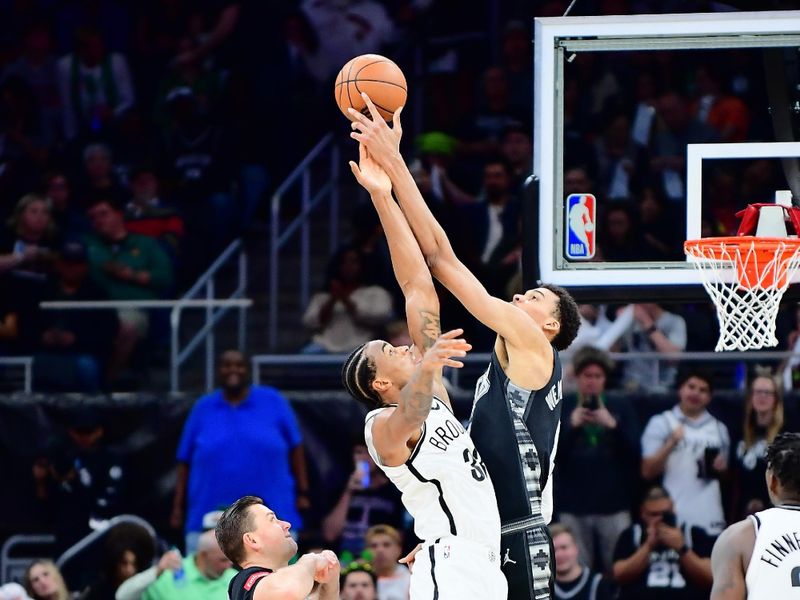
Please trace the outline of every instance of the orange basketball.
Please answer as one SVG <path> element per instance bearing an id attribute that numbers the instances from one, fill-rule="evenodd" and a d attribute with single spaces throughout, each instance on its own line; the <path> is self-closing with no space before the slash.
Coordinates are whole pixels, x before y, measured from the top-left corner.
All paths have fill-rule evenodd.
<path id="1" fill-rule="evenodd" d="M 403 72 L 394 62 L 387 58 L 376 54 L 366 54 L 356 57 L 347 62 L 337 76 L 335 86 L 335 98 L 340 109 L 346 117 L 352 120 L 347 110 L 351 107 L 369 117 L 369 111 L 361 95 L 362 91 L 367 93 L 381 115 L 386 121 L 390 121 L 394 112 L 406 103 L 407 93 L 407 85 Z"/>

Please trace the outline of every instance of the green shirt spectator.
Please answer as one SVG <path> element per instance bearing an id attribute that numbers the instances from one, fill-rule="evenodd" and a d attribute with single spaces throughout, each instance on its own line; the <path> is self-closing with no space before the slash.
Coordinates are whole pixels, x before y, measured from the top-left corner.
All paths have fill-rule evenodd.
<path id="1" fill-rule="evenodd" d="M 99 200 L 90 206 L 87 211 L 94 233 L 89 235 L 86 240 L 91 274 L 93 278 L 107 293 L 112 300 L 148 300 L 161 298 L 173 285 L 173 273 L 170 259 L 155 239 L 130 233 L 125 229 L 124 214 L 121 208 L 107 200 Z"/>
<path id="2" fill-rule="evenodd" d="M 237 573 L 220 549 L 212 531 L 207 531 L 200 538 L 197 552 L 188 556 L 182 560 L 182 571 L 164 570 L 156 581 L 147 587 L 141 597 L 142 600 L 228 600 L 228 583 Z"/>

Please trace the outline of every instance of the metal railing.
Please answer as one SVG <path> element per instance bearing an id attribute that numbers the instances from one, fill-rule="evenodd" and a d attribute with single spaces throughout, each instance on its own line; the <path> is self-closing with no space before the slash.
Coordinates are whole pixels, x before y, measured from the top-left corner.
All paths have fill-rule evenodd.
<path id="1" fill-rule="evenodd" d="M 32 375 L 33 357 L 29 356 L 23 356 L 19 357 L 0 357 L 0 368 L 8 366 L 11 367 L 23 367 L 23 376 L 24 386 L 23 391 L 26 393 L 31 393 L 32 389 Z"/>
<path id="2" fill-rule="evenodd" d="M 252 306 L 252 300 L 244 297 L 247 290 L 247 258 L 241 240 L 235 240 L 220 255 L 181 298 L 174 300 L 128 300 L 106 301 L 51 301 L 39 303 L 41 308 L 47 310 L 64 309 L 73 310 L 122 309 L 170 309 L 170 392 L 180 392 L 180 368 L 205 341 L 205 388 L 208 393 L 213 388 L 215 351 L 215 325 L 233 308 L 238 309 L 238 347 L 244 349 L 246 341 L 246 309 Z M 193 335 L 182 349 L 180 346 L 180 327 L 183 310 L 200 308 L 205 311 L 204 323 Z M 234 260 L 237 265 L 237 285 L 227 298 L 216 298 L 216 277 L 221 269 Z"/>
<path id="3" fill-rule="evenodd" d="M 170 367 L 170 388 L 173 393 L 180 390 L 180 367 L 192 354 L 201 343 L 205 340 L 205 392 L 212 391 L 214 379 L 215 341 L 214 327 L 232 307 L 238 307 L 238 347 L 244 352 L 246 340 L 246 309 L 253 304 L 250 300 L 241 300 L 245 295 L 247 287 L 247 258 L 241 240 L 235 240 L 223 252 L 172 309 L 170 316 L 171 337 L 170 348 L 171 352 Z M 182 309 L 192 307 L 194 298 L 205 291 L 205 323 L 187 343 L 183 350 L 179 349 L 179 331 Z M 214 304 L 210 302 L 215 298 L 215 277 L 219 270 L 235 256 L 237 257 L 238 274 L 236 287 L 227 300 L 231 303 Z"/>
<path id="4" fill-rule="evenodd" d="M 32 547 L 53 547 L 56 540 L 54 535 L 48 534 L 18 534 L 10 537 L 5 541 L 0 549 L 0 584 L 20 580 L 25 571 L 33 560 L 50 556 L 51 552 L 43 553 L 38 552 L 33 556 L 12 556 L 19 552 L 19 548 Z"/>
<path id="5" fill-rule="evenodd" d="M 329 133 L 321 139 L 278 188 L 272 197 L 271 208 L 269 274 L 269 298 L 268 341 L 270 349 L 274 350 L 277 346 L 278 327 L 279 275 L 279 253 L 299 230 L 300 236 L 300 269 L 299 276 L 300 290 L 298 303 L 301 307 L 308 303 L 310 284 L 310 224 L 309 217 L 315 209 L 327 200 L 330 208 L 329 225 L 329 252 L 333 253 L 338 245 L 339 211 L 339 149 L 333 133 Z M 288 191 L 299 182 L 300 186 L 300 211 L 289 224 L 281 227 L 280 220 L 282 205 Z M 326 151 L 329 159 L 329 175 L 319 189 L 312 193 L 312 168 L 322 164 Z"/>

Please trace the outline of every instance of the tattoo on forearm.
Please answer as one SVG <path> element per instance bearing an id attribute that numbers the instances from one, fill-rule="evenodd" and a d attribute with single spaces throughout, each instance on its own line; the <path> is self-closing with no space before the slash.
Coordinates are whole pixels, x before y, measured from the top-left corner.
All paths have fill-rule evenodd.
<path id="1" fill-rule="evenodd" d="M 433 377 L 431 372 L 418 367 L 410 380 L 402 392 L 406 397 L 401 409 L 412 419 L 423 421 L 427 416 L 431 407 L 433 395 L 432 389 Z"/>
<path id="2" fill-rule="evenodd" d="M 423 310 L 419 312 L 422 319 L 421 329 L 423 344 L 423 348 L 421 349 L 423 352 L 431 347 L 436 341 L 441 334 L 441 329 L 440 318 L 438 314 Z"/>

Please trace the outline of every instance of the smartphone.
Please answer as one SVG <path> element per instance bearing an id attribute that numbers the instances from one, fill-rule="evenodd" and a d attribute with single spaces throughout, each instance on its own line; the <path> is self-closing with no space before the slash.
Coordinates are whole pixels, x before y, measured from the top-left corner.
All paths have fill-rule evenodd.
<path id="1" fill-rule="evenodd" d="M 704 449 L 703 464 L 705 477 L 710 479 L 716 477 L 716 474 L 713 467 L 713 464 L 720 452 L 720 448 L 714 447 L 708 447 Z"/>
<path id="2" fill-rule="evenodd" d="M 584 400 L 583 407 L 587 409 L 592 411 L 600 409 L 600 400 L 598 395 L 591 395 Z"/>
<path id="3" fill-rule="evenodd" d="M 360 478 L 361 484 L 364 489 L 368 488 L 370 484 L 370 462 L 366 460 L 357 460 L 357 468 L 360 474 Z"/>
<path id="4" fill-rule="evenodd" d="M 675 513 L 671 511 L 663 511 L 662 514 L 662 522 L 666 525 L 670 527 L 677 527 L 677 519 Z"/>

